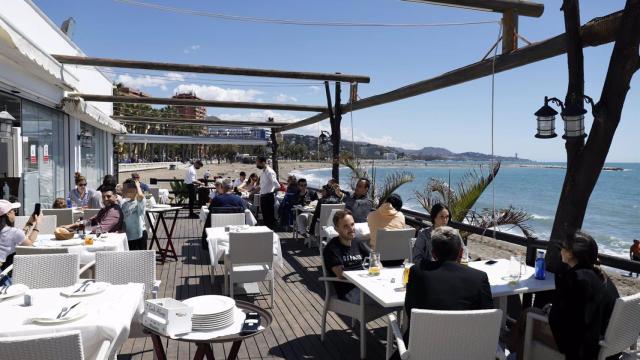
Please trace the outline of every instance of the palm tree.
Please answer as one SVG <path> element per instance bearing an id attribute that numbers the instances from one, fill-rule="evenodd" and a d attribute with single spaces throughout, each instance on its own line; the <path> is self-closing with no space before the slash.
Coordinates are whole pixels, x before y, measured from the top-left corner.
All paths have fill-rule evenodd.
<path id="1" fill-rule="evenodd" d="M 471 209 L 498 173 L 502 163 L 496 162 L 488 175 L 482 174 L 482 168 L 464 173 L 455 190 L 445 180 L 437 178 L 431 178 L 424 189 L 414 191 L 416 198 L 422 207 L 428 212 L 437 203 L 445 203 L 450 210 L 451 220 L 457 222 L 466 221 L 470 224 L 478 227 L 487 228 L 503 225 L 510 225 L 518 228 L 527 236 L 531 236 L 532 228 L 526 223 L 532 217 L 523 210 L 516 209 L 511 206 L 503 209 L 496 209 L 495 213 L 490 209 L 485 208 L 480 212 Z"/>
<path id="2" fill-rule="evenodd" d="M 372 163 L 371 171 L 371 175 L 361 166 L 360 162 L 356 160 L 349 154 L 344 153 L 340 157 L 342 164 L 352 170 L 352 178 L 351 185 L 354 189 L 358 179 L 365 178 L 369 180 L 371 184 L 371 189 L 369 195 L 375 206 L 384 203 L 385 200 L 401 186 L 411 182 L 415 179 L 415 175 L 412 173 L 404 171 L 397 171 L 386 176 L 381 186 L 377 186 L 375 172 L 376 174 L 376 169 L 374 163 Z"/>

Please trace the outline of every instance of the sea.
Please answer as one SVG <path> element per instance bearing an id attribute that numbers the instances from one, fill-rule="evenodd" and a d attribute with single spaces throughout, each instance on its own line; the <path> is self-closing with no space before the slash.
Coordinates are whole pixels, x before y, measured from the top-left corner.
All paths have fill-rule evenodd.
<path id="1" fill-rule="evenodd" d="M 634 239 L 640 239 L 640 163 L 607 163 L 604 167 L 620 169 L 603 171 L 591 196 L 582 229 L 597 240 L 601 252 L 628 258 L 628 250 Z M 510 206 L 526 211 L 532 218 L 527 222 L 539 239 L 547 240 L 550 235 L 556 209 L 566 171 L 564 163 L 530 163 L 524 164 L 502 163 L 499 173 L 475 204 L 474 210 L 506 208 Z M 390 166 L 375 166 L 376 183 L 380 185 L 389 174 L 400 171 L 412 172 L 415 176 L 414 181 L 399 188 L 397 192 L 402 196 L 405 208 L 420 211 L 424 211 L 416 199 L 415 191 L 424 189 L 431 178 L 440 178 L 456 187 L 467 172 L 474 171 L 488 174 L 490 165 L 473 163 L 448 163 L 412 161 L 395 163 Z M 324 168 L 292 172 L 298 177 L 306 178 L 310 186 L 318 188 L 327 182 L 331 176 L 331 169 Z M 352 175 L 348 168 L 340 168 L 340 183 L 343 188 L 349 188 Z M 519 229 L 504 228 L 500 230 L 521 234 Z M 370 166 L 363 167 L 371 173 Z"/>

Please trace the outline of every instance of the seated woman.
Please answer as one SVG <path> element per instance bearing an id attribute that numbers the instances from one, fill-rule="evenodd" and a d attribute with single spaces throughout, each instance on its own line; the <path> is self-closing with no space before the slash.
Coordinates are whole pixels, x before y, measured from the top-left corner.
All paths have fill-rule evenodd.
<path id="1" fill-rule="evenodd" d="M 15 254 L 16 246 L 32 246 L 36 240 L 39 233 L 38 225 L 42 222 L 42 218 L 41 214 L 35 217 L 32 215 L 27 222 L 24 229 L 17 229 L 14 227 L 16 215 L 14 210 L 20 208 L 21 203 L 12 203 L 6 200 L 0 200 L 0 271 L 4 270 L 12 264 L 13 256 Z M 0 286 L 7 280 L 0 278 Z"/>
<path id="2" fill-rule="evenodd" d="M 87 187 L 87 179 L 78 172 L 75 172 L 75 180 L 76 188 L 71 190 L 69 196 L 71 201 L 74 206 L 85 208 L 97 209 L 101 208 L 100 197 L 101 196 L 99 192 L 95 190 L 91 189 Z"/>
<path id="3" fill-rule="evenodd" d="M 252 173 L 246 181 L 241 185 L 237 187 L 238 191 L 241 192 L 248 192 L 251 194 L 255 193 L 257 191 L 256 189 L 258 185 L 258 179 L 259 179 L 256 173 Z"/>
<path id="4" fill-rule="evenodd" d="M 431 243 L 431 232 L 436 228 L 448 225 L 450 221 L 450 212 L 447 206 L 441 203 L 437 203 L 431 207 L 430 215 L 432 226 L 428 226 L 422 229 L 418 233 L 417 238 L 412 251 L 413 257 L 413 263 L 418 264 L 424 259 L 431 261 L 432 257 L 431 252 L 432 248 Z"/>
<path id="5" fill-rule="evenodd" d="M 394 193 L 387 197 L 387 199 L 374 211 L 368 215 L 367 220 L 370 231 L 370 247 L 375 251 L 378 230 L 404 229 L 406 227 L 404 215 L 401 211 L 403 203 L 400 195 Z"/>
<path id="6" fill-rule="evenodd" d="M 561 248 L 562 265 L 555 274 L 555 283 L 556 289 L 554 298 L 548 312 L 549 323 L 539 327 L 534 327 L 534 337 L 538 337 L 549 346 L 554 347 L 564 354 L 567 360 L 580 359 L 596 359 L 599 351 L 599 340 L 606 330 L 615 302 L 619 295 L 615 285 L 597 265 L 598 246 L 594 239 L 589 235 L 579 230 L 567 237 Z M 510 348 L 517 353 L 519 359 L 523 359 L 523 337 L 526 317 L 523 317 L 517 325 L 513 334 Z M 526 311 L 547 313 L 543 310 L 533 308 Z M 548 304 L 545 309 L 549 308 Z"/>
<path id="7" fill-rule="evenodd" d="M 52 206 L 53 209 L 65 209 L 68 207 L 64 198 L 56 198 L 53 203 Z"/>

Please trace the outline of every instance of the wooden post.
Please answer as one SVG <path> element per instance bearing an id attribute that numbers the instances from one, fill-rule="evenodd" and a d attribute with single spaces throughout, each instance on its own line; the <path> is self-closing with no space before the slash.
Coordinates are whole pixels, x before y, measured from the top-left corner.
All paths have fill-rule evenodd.
<path id="1" fill-rule="evenodd" d="M 278 179 L 280 179 L 279 175 L 278 158 L 278 147 L 279 145 L 277 139 L 277 134 L 275 130 L 276 129 L 272 129 L 270 134 L 272 151 L 272 167 L 275 172 Z M 273 122 L 274 118 L 271 117 L 267 119 L 269 122 Z"/>
<path id="2" fill-rule="evenodd" d="M 517 37 L 518 25 L 518 13 L 514 10 L 508 10 L 503 12 L 502 23 L 502 54 L 510 53 L 518 48 L 518 41 Z"/>
<path id="3" fill-rule="evenodd" d="M 335 88 L 335 107 L 333 119 L 330 120 L 331 127 L 332 157 L 332 178 L 336 179 L 339 183 L 340 150 L 341 136 L 341 130 L 342 110 L 340 105 L 341 99 L 341 83 L 336 81 Z"/>

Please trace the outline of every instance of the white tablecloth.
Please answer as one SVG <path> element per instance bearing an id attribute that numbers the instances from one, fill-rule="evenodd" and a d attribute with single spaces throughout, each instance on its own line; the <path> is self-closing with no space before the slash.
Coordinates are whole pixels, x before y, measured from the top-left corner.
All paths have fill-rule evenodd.
<path id="1" fill-rule="evenodd" d="M 356 233 L 355 237 L 359 239 L 369 241 L 370 237 L 370 231 L 368 223 L 355 223 L 355 229 Z M 323 228 L 321 235 L 325 237 L 329 240 L 339 235 L 333 226 L 327 226 Z"/>
<path id="2" fill-rule="evenodd" d="M 125 233 L 108 233 L 98 239 L 94 237 L 94 244 L 89 246 L 79 245 L 67 246 L 70 253 L 80 254 L 80 263 L 84 265 L 89 263 L 95 260 L 95 251 L 127 251 L 129 250 L 127 237 Z M 34 246 L 38 247 L 49 247 L 62 246 L 66 241 L 61 242 L 56 240 L 54 234 L 39 234 Z M 76 237 L 72 240 L 80 241 L 80 239 Z"/>
<path id="3" fill-rule="evenodd" d="M 21 336 L 47 334 L 75 330 L 80 330 L 86 359 L 95 359 L 102 343 L 106 340 L 111 341 L 110 354 L 112 359 L 128 337 L 132 319 L 137 315 L 141 315 L 144 310 L 143 302 L 144 292 L 144 284 L 111 285 L 102 293 L 85 297 L 68 298 L 60 295 L 61 288 L 40 289 L 28 290 L 32 297 L 32 307 L 23 307 L 23 295 L 0 301 L 0 313 L 2 317 L 0 324 L 0 337 Z M 58 325 L 39 325 L 31 323 L 29 319 L 50 308 L 61 308 L 67 304 L 72 304 L 83 300 L 89 313 L 81 319 Z M 56 358 L 54 353 L 51 358 Z"/>
<path id="4" fill-rule="evenodd" d="M 229 233 L 225 231 L 224 227 L 206 228 L 207 239 L 209 250 L 210 261 L 212 266 L 216 265 L 220 259 L 224 259 L 224 255 L 229 251 Z M 273 236 L 273 244 L 274 262 L 282 267 L 283 265 L 284 267 L 280 240 L 279 236 L 274 231 Z M 259 232 L 270 231 L 269 227 L 263 226 L 253 226 L 243 231 L 244 232 Z"/>
<path id="5" fill-rule="evenodd" d="M 254 216 L 252 212 L 248 209 L 246 209 L 245 212 L 245 224 L 253 226 L 257 224 L 257 221 Z M 209 215 L 209 211 L 208 206 L 202 206 L 201 209 L 199 216 L 201 226 L 204 226 L 206 220 Z"/>

